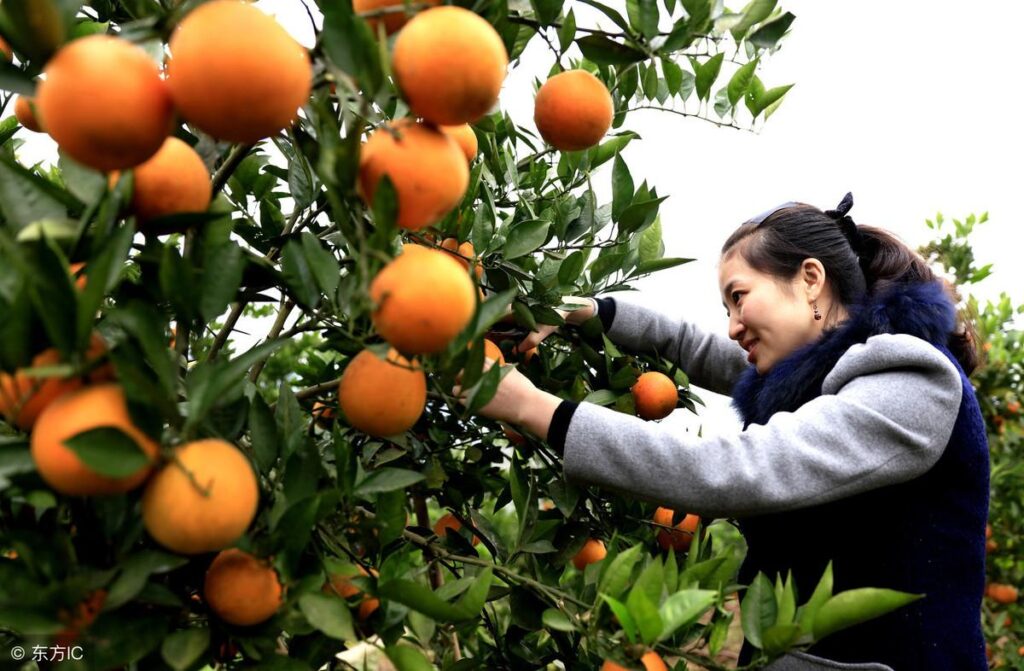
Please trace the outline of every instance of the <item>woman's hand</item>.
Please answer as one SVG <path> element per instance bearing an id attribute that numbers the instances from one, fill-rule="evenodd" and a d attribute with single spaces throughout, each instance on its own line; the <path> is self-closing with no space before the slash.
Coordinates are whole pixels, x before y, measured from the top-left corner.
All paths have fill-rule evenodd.
<path id="1" fill-rule="evenodd" d="M 596 307 L 592 299 L 568 296 L 562 298 L 564 304 L 578 305 L 578 307 L 570 311 L 569 310 L 555 309 L 567 324 L 578 325 L 586 321 L 596 314 Z M 516 347 L 517 352 L 525 352 L 537 346 L 551 334 L 559 330 L 558 326 L 543 324 L 539 324 L 538 328 L 525 337 Z"/>
<path id="2" fill-rule="evenodd" d="M 511 424 L 522 426 L 541 439 L 546 439 L 552 416 L 562 399 L 537 388 L 532 381 L 521 373 L 513 366 L 506 366 L 511 369 L 503 376 L 492 399 L 476 412 L 486 417 Z M 452 392 L 464 406 L 468 403 L 468 397 L 460 386 L 455 386 Z M 488 370 L 496 362 L 491 359 L 485 359 L 484 370 Z"/>

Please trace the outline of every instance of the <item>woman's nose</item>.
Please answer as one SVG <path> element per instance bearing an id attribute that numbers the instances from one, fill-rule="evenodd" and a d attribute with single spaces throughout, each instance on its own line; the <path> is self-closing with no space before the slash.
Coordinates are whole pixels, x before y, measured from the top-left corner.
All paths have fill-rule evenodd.
<path id="1" fill-rule="evenodd" d="M 742 337 L 745 327 L 737 314 L 735 313 L 730 316 L 729 329 L 728 335 L 732 340 L 740 341 Z"/>

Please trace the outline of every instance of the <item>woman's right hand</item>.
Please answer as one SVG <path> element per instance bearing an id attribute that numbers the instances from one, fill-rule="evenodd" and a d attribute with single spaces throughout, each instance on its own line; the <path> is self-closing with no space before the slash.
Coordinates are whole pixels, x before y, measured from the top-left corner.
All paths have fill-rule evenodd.
<path id="1" fill-rule="evenodd" d="M 567 324 L 579 325 L 596 315 L 596 303 L 593 299 L 573 296 L 562 296 L 563 304 L 579 306 L 572 310 L 555 309 Z M 527 335 L 516 347 L 516 351 L 522 353 L 536 347 L 551 334 L 558 330 L 559 326 L 544 324 L 538 324 L 538 328 Z"/>

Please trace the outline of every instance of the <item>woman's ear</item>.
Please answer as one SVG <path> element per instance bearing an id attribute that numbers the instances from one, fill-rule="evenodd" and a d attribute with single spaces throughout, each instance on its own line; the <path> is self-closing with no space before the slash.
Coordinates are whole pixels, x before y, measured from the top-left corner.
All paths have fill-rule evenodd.
<path id="1" fill-rule="evenodd" d="M 802 262 L 798 276 L 800 285 L 804 290 L 809 301 L 815 301 L 819 299 L 824 289 L 826 280 L 826 274 L 822 263 L 816 258 L 811 257 L 806 259 Z"/>

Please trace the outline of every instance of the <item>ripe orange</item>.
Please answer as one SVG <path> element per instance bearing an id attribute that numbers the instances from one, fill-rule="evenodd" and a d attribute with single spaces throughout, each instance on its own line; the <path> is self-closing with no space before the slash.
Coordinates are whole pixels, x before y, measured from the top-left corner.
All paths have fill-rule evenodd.
<path id="1" fill-rule="evenodd" d="M 694 535 L 700 522 L 699 515 L 688 514 L 677 524 L 673 525 L 674 511 L 664 507 L 659 507 L 654 514 L 653 520 L 656 524 L 663 525 L 672 529 L 659 528 L 657 532 L 657 541 L 663 549 L 668 550 L 684 551 L 689 549 Z"/>
<path id="2" fill-rule="evenodd" d="M 11 48 L 7 42 L 0 36 L 0 54 L 2 54 L 3 58 L 7 60 L 12 60 L 13 56 L 13 52 Z"/>
<path id="3" fill-rule="evenodd" d="M 231 624 L 242 626 L 254 625 L 269 619 L 283 603 L 283 588 L 276 572 L 268 563 L 236 548 L 221 551 L 215 558 L 206 572 L 203 590 L 204 598 L 214 613 L 222 620 Z"/>
<path id="4" fill-rule="evenodd" d="M 484 339 L 485 358 L 487 359 L 494 360 L 497 365 L 505 365 L 505 360 L 502 352 L 499 346 L 490 340 Z"/>
<path id="5" fill-rule="evenodd" d="M 73 611 L 62 609 L 58 613 L 58 618 L 65 626 L 54 635 L 54 644 L 62 646 L 70 646 L 77 640 L 80 633 L 91 625 L 99 615 L 108 595 L 107 590 L 101 588 L 93 591 L 86 596 L 83 600 L 76 604 Z"/>
<path id="6" fill-rule="evenodd" d="M 345 574 L 339 573 L 329 575 L 329 579 L 324 587 L 324 591 L 330 594 L 335 594 L 346 599 L 362 594 L 361 590 L 351 583 L 350 578 L 352 574 Z M 360 600 L 357 613 L 359 620 L 363 621 L 369 618 L 380 606 L 379 599 L 365 596 Z M 376 577 L 380 574 L 372 567 L 369 573 L 361 566 L 357 566 L 359 572 L 363 577 L 371 574 Z"/>
<path id="7" fill-rule="evenodd" d="M 1014 400 L 1009 402 L 1006 407 L 1008 412 L 1012 414 L 1016 414 L 1020 412 L 1021 408 L 1021 405 L 1019 401 Z"/>
<path id="8" fill-rule="evenodd" d="M 123 39 L 105 35 L 93 35 L 72 41 L 58 51 L 46 65 L 36 98 L 37 110 L 47 130 L 63 151 L 79 162 L 102 171 L 124 169 L 140 164 L 158 151 L 172 128 L 173 109 L 170 95 L 156 64 L 143 50 Z"/>
<path id="9" fill-rule="evenodd" d="M 452 258 L 459 262 L 468 272 L 470 263 L 469 259 L 475 259 L 475 250 L 471 242 L 467 241 L 460 244 L 456 238 L 447 238 L 442 241 L 441 248 L 454 252 Z M 473 266 L 474 272 L 478 279 L 482 278 L 483 269 L 479 262 L 473 260 Z"/>
<path id="10" fill-rule="evenodd" d="M 655 651 L 649 651 L 642 656 L 640 661 L 646 671 L 668 671 L 668 667 L 660 656 Z M 610 660 L 605 660 L 600 671 L 629 671 L 628 669 Z"/>
<path id="11" fill-rule="evenodd" d="M 447 513 L 439 518 L 433 527 L 434 534 L 442 539 L 446 538 L 447 529 L 451 529 L 452 531 L 457 533 L 462 527 L 461 523 L 452 513 Z M 481 541 L 475 534 L 472 539 L 472 545 L 476 545 Z"/>
<path id="12" fill-rule="evenodd" d="M 645 420 L 657 420 L 668 416 L 675 409 L 678 398 L 677 388 L 673 380 L 663 373 L 651 371 L 641 374 L 631 389 L 638 415 Z"/>
<path id="13" fill-rule="evenodd" d="M 553 76 L 543 84 L 536 95 L 534 120 L 539 132 L 545 140 L 559 150 L 570 151 L 586 149 L 600 142 L 611 125 L 614 111 L 612 97 L 603 83 L 594 75 L 584 70 L 569 70 Z"/>
<path id="14" fill-rule="evenodd" d="M 1007 605 L 1017 602 L 1018 598 L 1018 590 L 1015 586 L 997 583 L 990 583 L 986 588 L 986 596 L 997 603 Z"/>
<path id="15" fill-rule="evenodd" d="M 387 35 L 391 35 L 399 30 L 409 20 L 403 0 L 353 0 L 353 10 L 360 14 L 373 12 L 385 9 L 391 9 L 396 11 L 389 12 L 379 17 L 369 17 L 365 19 L 376 35 L 378 28 L 378 24 L 383 23 Z M 441 5 L 441 0 L 419 0 L 419 4 Z"/>
<path id="16" fill-rule="evenodd" d="M 453 6 L 429 8 L 411 19 L 395 40 L 392 62 L 395 79 L 413 113 L 435 124 L 454 125 L 473 122 L 487 114 L 497 101 L 508 65 L 508 57 L 503 41 L 489 22 L 469 10 Z"/>
<path id="17" fill-rule="evenodd" d="M 134 425 L 130 417 L 122 388 L 114 384 L 100 384 L 86 387 L 59 397 L 47 406 L 39 416 L 32 433 L 30 447 L 32 457 L 41 476 L 56 491 L 69 495 L 105 495 L 126 492 L 140 485 L 150 472 L 158 452 L 158 445 Z M 129 476 L 115 478 L 102 475 L 89 468 L 64 441 L 88 430 L 115 427 L 128 435 L 149 458 L 148 462 Z"/>
<path id="18" fill-rule="evenodd" d="M 218 439 L 204 439 L 185 444 L 175 449 L 173 461 L 160 470 L 146 487 L 142 500 L 142 514 L 144 525 L 151 536 L 164 547 L 182 554 L 197 554 L 220 550 L 232 544 L 244 533 L 255 516 L 259 499 L 259 491 L 255 474 L 247 457 L 232 444 Z"/>
<path id="19" fill-rule="evenodd" d="M 469 323 L 477 307 L 473 283 L 466 272 L 448 253 L 408 244 L 401 254 L 382 269 L 370 283 L 370 296 L 376 307 L 371 316 L 376 329 L 393 347 L 406 354 L 436 353 L 442 351 Z"/>
<path id="20" fill-rule="evenodd" d="M 209 206 L 212 195 L 211 176 L 202 159 L 190 145 L 175 137 L 169 137 L 155 155 L 134 169 L 134 186 L 130 208 L 142 224 L 161 217 L 178 214 L 205 212 Z M 118 173 L 113 173 L 110 178 L 112 184 L 116 182 Z"/>
<path id="21" fill-rule="evenodd" d="M 602 540 L 590 538 L 586 542 L 576 555 L 572 559 L 573 565 L 579 570 L 584 570 L 587 565 L 603 560 L 607 554 L 607 550 Z"/>
<path id="22" fill-rule="evenodd" d="M 24 96 L 18 96 L 15 102 L 14 108 L 15 116 L 20 124 L 28 130 L 39 133 L 44 132 L 35 113 L 35 100 Z"/>
<path id="23" fill-rule="evenodd" d="M 325 429 L 330 429 L 334 421 L 337 414 L 336 408 L 321 401 L 316 401 L 313 406 L 312 411 L 313 416 L 318 426 Z"/>
<path id="24" fill-rule="evenodd" d="M 312 84 L 312 69 L 308 53 L 275 20 L 252 5 L 241 0 L 214 0 L 196 8 L 180 22 L 169 40 L 171 56 L 167 66 L 168 84 L 176 107 L 187 121 L 216 138 L 238 143 L 255 143 L 280 131 L 296 120 L 298 108 L 309 98 Z"/>
<path id="25" fill-rule="evenodd" d="M 67 378 L 30 376 L 20 370 L 13 375 L 0 373 L 0 412 L 13 424 L 24 431 L 30 431 L 42 411 L 56 399 L 65 394 L 78 389 L 83 385 L 83 378 L 78 376 Z M 85 356 L 85 367 L 89 367 L 106 355 L 106 345 L 100 336 L 94 334 Z M 43 368 L 60 363 L 61 357 L 57 349 L 50 348 L 33 357 L 31 368 Z M 108 363 L 90 369 L 84 380 L 95 383 L 111 381 L 114 377 L 113 369 Z M 81 288 L 84 284 L 84 276 L 75 282 Z"/>
<path id="26" fill-rule="evenodd" d="M 387 360 L 383 360 L 370 350 L 364 350 L 355 356 L 343 372 L 338 389 L 339 407 L 350 425 L 371 436 L 384 437 L 403 433 L 412 427 L 423 413 L 426 405 L 426 376 L 417 362 L 408 360 L 392 348 L 387 355 Z"/>
<path id="27" fill-rule="evenodd" d="M 455 126 L 439 126 L 440 130 L 455 140 L 466 157 L 467 161 L 471 163 L 475 158 L 478 152 L 478 141 L 476 136 L 469 124 L 462 124 Z"/>
<path id="28" fill-rule="evenodd" d="M 460 203 L 468 187 L 469 175 L 467 163 L 456 141 L 432 127 L 404 118 L 374 131 L 362 146 L 360 158 L 359 191 L 366 204 L 372 204 L 378 183 L 386 175 L 394 186 L 398 203 L 397 226 L 408 230 L 417 231 L 439 221 Z"/>

